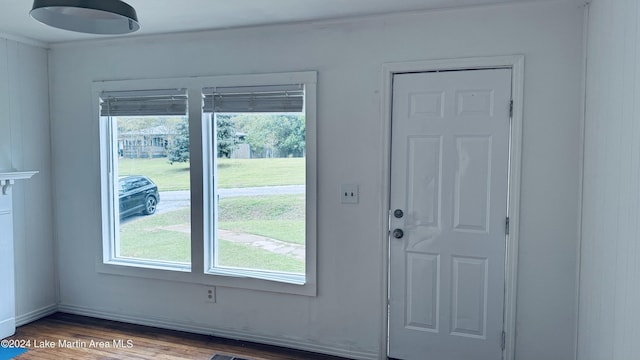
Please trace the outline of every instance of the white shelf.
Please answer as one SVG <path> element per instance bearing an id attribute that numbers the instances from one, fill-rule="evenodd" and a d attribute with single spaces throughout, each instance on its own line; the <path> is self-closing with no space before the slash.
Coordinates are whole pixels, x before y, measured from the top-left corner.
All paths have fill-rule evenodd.
<path id="1" fill-rule="evenodd" d="M 12 185 L 14 184 L 16 180 L 29 179 L 39 171 L 21 171 L 23 172 L 15 171 L 11 171 L 9 172 L 0 172 L 0 195 L 8 195 Z"/>
<path id="2" fill-rule="evenodd" d="M 4 172 L 0 171 L 0 180 L 12 180 L 29 179 L 34 175 L 39 172 L 37 171 L 29 171 L 17 172 L 19 171 Z"/>

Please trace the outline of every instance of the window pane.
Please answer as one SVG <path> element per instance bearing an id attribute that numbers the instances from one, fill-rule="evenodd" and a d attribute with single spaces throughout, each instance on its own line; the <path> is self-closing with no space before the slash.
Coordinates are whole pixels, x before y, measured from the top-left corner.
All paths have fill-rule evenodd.
<path id="1" fill-rule="evenodd" d="M 304 115 L 299 113 L 215 113 L 217 154 L 216 163 L 216 237 L 214 246 L 215 266 L 220 267 L 305 274 L 305 268 L 306 191 L 305 180 L 305 124 Z"/>
<path id="2" fill-rule="evenodd" d="M 120 116 L 111 118 L 115 148 L 114 167 L 118 171 L 114 173 L 114 192 L 117 214 L 114 250 L 115 258 L 167 262 L 190 263 L 190 234 L 191 226 L 190 221 L 189 130 L 186 116 Z"/>

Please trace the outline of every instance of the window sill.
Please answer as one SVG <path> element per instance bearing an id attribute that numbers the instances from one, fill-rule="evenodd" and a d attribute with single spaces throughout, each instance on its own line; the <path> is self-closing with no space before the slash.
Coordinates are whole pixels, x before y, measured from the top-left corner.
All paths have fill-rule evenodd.
<path id="1" fill-rule="evenodd" d="M 152 262 L 121 260 L 116 260 L 103 263 L 100 258 L 96 264 L 96 271 L 101 274 L 114 275 L 178 282 L 209 286 L 216 286 L 297 295 L 315 297 L 317 294 L 316 283 L 305 282 L 304 275 L 287 274 L 268 272 L 260 272 L 237 269 L 229 269 L 219 268 L 213 269 L 206 273 L 198 274 L 191 271 L 190 264 L 178 264 L 182 266 L 173 266 L 166 264 L 160 264 Z"/>
<path id="2" fill-rule="evenodd" d="M 248 278 L 278 282 L 296 285 L 306 285 L 305 275 L 300 274 L 272 272 L 266 271 L 248 270 L 233 268 L 227 268 L 217 267 L 208 271 L 206 274 L 239 278 Z"/>

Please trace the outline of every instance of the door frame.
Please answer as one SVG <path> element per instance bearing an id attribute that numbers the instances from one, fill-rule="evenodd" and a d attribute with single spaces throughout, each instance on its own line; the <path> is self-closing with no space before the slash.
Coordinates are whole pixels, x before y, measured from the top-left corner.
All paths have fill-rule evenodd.
<path id="1" fill-rule="evenodd" d="M 380 359 L 387 359 L 389 352 L 389 304 L 389 230 L 388 226 L 391 186 L 391 140 L 393 76 L 400 73 L 460 70 L 473 70 L 493 68 L 507 68 L 512 70 L 512 92 L 513 108 L 510 137 L 508 206 L 509 228 L 506 242 L 504 316 L 505 346 L 503 353 L 503 360 L 515 360 L 515 338 L 519 223 L 522 142 L 522 132 L 524 89 L 524 55 L 505 56 L 446 59 L 385 63 L 382 67 L 382 99 L 381 103 L 382 125 L 381 134 L 382 154 L 381 159 L 382 177 L 381 182 L 386 195 L 381 197 L 381 210 L 380 219 L 382 239 L 382 285 L 383 293 L 382 302 L 383 323 L 380 349 L 385 349 L 384 354 L 380 354 Z"/>

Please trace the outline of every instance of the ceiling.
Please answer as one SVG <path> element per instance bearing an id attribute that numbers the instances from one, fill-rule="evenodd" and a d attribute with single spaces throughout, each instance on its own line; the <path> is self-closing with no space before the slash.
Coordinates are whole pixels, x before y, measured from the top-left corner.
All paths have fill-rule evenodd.
<path id="1" fill-rule="evenodd" d="M 352 17 L 392 13 L 505 3 L 540 2 L 549 0 L 124 0 L 136 9 L 142 28 L 134 36 L 250 26 Z M 2 0 L 0 11 L 0 33 L 31 39 L 46 43 L 65 42 L 101 38 L 106 36 L 83 34 L 51 28 L 36 21 L 29 16 L 32 0 Z M 573 0 L 550 0 L 552 1 L 571 1 Z"/>

